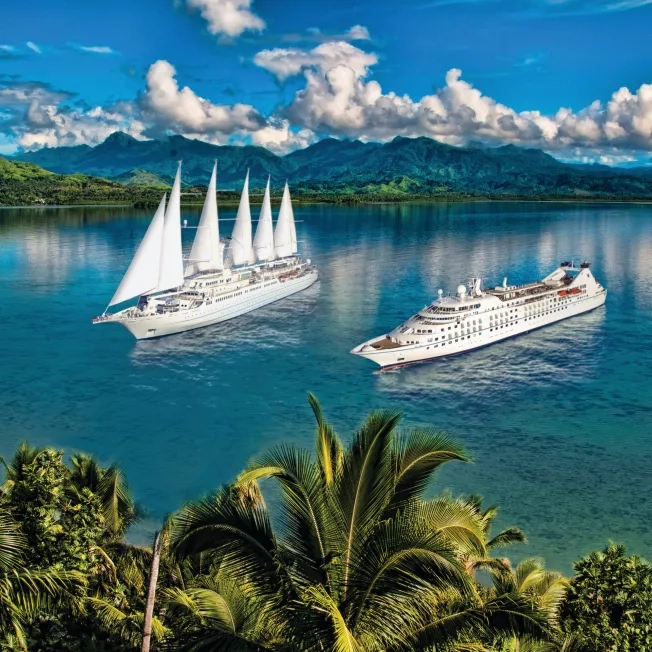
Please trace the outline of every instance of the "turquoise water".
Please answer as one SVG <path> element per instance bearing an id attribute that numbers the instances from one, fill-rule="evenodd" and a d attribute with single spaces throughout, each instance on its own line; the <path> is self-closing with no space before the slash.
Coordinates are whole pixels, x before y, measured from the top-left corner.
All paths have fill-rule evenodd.
<path id="1" fill-rule="evenodd" d="M 119 325 L 92 326 L 89 320 L 107 304 L 148 223 L 148 214 L 120 208 L 0 210 L 0 454 L 10 454 L 20 440 L 94 452 L 103 462 L 120 461 L 138 497 L 155 520 L 179 505 L 233 478 L 251 456 L 282 440 L 311 445 L 314 430 L 305 392 L 314 391 L 341 434 L 347 435 L 370 409 L 387 406 L 402 409 L 409 424 L 436 425 L 463 440 L 475 463 L 448 465 L 436 485 L 459 493 L 476 491 L 500 506 L 502 523 L 522 527 L 531 541 L 521 554 L 546 556 L 549 565 L 568 572 L 572 560 L 612 538 L 652 558 L 652 320 L 652 209 L 649 205 L 483 204 L 296 208 L 302 248 L 320 267 L 321 283 L 298 295 L 223 325 L 139 344 Z M 435 297 L 439 287 L 450 291 L 473 275 L 485 276 L 491 284 L 525 282 L 545 275 L 566 257 L 591 259 L 594 272 L 610 291 L 605 308 L 465 356 L 377 375 L 372 364 L 347 353 L 355 345 L 394 326 Z M 192 225 L 198 221 L 198 210 L 184 215 Z M 220 216 L 233 219 L 235 209 L 223 209 Z M 186 245 L 195 231 L 183 232 Z"/>

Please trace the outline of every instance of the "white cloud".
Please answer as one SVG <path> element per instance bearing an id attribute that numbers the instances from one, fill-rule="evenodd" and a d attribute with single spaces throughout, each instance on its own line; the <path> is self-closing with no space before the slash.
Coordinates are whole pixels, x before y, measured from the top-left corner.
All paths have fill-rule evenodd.
<path id="1" fill-rule="evenodd" d="M 18 145 L 26 149 L 84 144 L 98 144 L 116 130 L 122 130 L 136 137 L 141 137 L 146 126 L 137 118 L 134 105 L 130 103 L 121 103 L 108 107 L 96 107 L 88 109 L 66 106 L 72 96 L 68 93 L 52 89 L 44 85 L 36 83 L 12 83 L 0 87 L 0 106 L 5 107 L 10 111 L 0 118 L 0 130 L 13 135 Z"/>
<path id="2" fill-rule="evenodd" d="M 365 52 L 345 41 L 328 41 L 308 51 L 297 48 L 278 48 L 270 50 L 264 50 L 256 54 L 254 58 L 255 64 L 271 72 L 281 81 L 309 69 L 316 69 L 324 73 L 342 64 L 353 70 L 357 77 L 365 77 L 369 67 L 377 63 L 379 58 L 374 54 Z"/>
<path id="3" fill-rule="evenodd" d="M 460 70 L 452 69 L 446 74 L 446 85 L 435 93 L 417 100 L 390 92 L 384 93 L 378 81 L 368 79 L 369 67 L 377 62 L 377 57 L 343 42 L 323 43 L 313 50 L 287 49 L 265 50 L 257 54 L 253 61 L 281 79 L 303 74 L 306 86 L 296 93 L 291 103 L 282 113 L 293 124 L 318 133 L 372 140 L 386 141 L 398 136 L 428 136 L 450 144 L 462 144 L 473 139 L 493 143 L 511 143 L 554 151 L 568 150 L 573 147 L 604 147 L 652 150 L 652 85 L 642 85 L 635 94 L 624 88 L 616 92 L 604 107 L 598 102 L 577 113 L 562 107 L 554 116 L 544 116 L 538 111 L 517 112 L 487 96 L 462 79 Z"/>
<path id="4" fill-rule="evenodd" d="M 79 46 L 79 49 L 86 52 L 100 54 L 115 54 L 115 51 L 111 47 L 105 46 Z"/>
<path id="5" fill-rule="evenodd" d="M 363 26 L 358 24 L 350 28 L 345 35 L 350 40 L 370 40 L 371 38 L 370 34 L 367 28 Z"/>
<path id="6" fill-rule="evenodd" d="M 387 141 L 399 135 L 411 137 L 427 136 L 449 144 L 462 145 L 473 139 L 492 144 L 510 143 L 544 149 L 566 159 L 611 161 L 624 163 L 643 152 L 652 152 L 652 84 L 643 84 L 638 90 L 618 89 L 605 104 L 597 101 L 579 112 L 563 107 L 550 116 L 535 110 L 518 112 L 486 95 L 463 79 L 460 69 L 450 69 L 440 90 L 417 99 L 384 91 L 378 82 L 370 78 L 370 69 L 379 59 L 345 41 L 332 41 L 305 51 L 297 48 L 265 50 L 256 54 L 255 62 L 282 80 L 292 77 L 303 78 L 303 84 L 287 106 L 280 107 L 266 118 L 252 104 L 219 104 L 198 95 L 191 87 L 179 85 L 175 68 L 165 60 L 154 62 L 147 73 L 145 90 L 137 101 L 88 108 L 75 105 L 73 95 L 35 82 L 0 81 L 0 133 L 10 134 L 24 148 L 97 143 L 118 129 L 143 139 L 174 133 L 215 143 L 254 143 L 280 154 L 307 145 L 323 135 Z"/>
<path id="7" fill-rule="evenodd" d="M 15 51 L 15 47 L 10 45 L 8 45 L 0 44 L 0 50 L 3 51 L 7 52 L 11 52 Z"/>
<path id="8" fill-rule="evenodd" d="M 295 131 L 290 128 L 290 124 L 288 120 L 276 120 L 270 121 L 267 125 L 251 134 L 251 141 L 253 145 L 262 146 L 279 155 L 282 155 L 294 150 L 304 148 L 313 143 L 318 139 L 315 133 L 305 128 Z"/>
<path id="9" fill-rule="evenodd" d="M 31 50 L 38 54 L 41 54 L 42 52 L 39 46 L 34 43 L 35 42 L 27 41 L 26 46 Z"/>
<path id="10" fill-rule="evenodd" d="M 187 86 L 180 89 L 175 77 L 176 71 L 168 61 L 160 60 L 151 65 L 146 77 L 147 89 L 142 99 L 143 113 L 156 130 L 166 131 L 170 130 L 191 137 L 200 138 L 214 142 L 225 142 L 232 133 L 244 131 L 255 131 L 265 126 L 265 120 L 253 106 L 244 104 L 226 105 L 215 104 L 199 96 Z"/>
<path id="11" fill-rule="evenodd" d="M 251 0 L 185 0 L 188 7 L 199 10 L 203 18 L 207 21 L 209 30 L 212 34 L 230 37 L 237 37 L 247 30 L 256 31 L 262 31 L 267 26 L 261 18 L 251 11 Z"/>
<path id="12" fill-rule="evenodd" d="M 120 102 L 107 107 L 81 108 L 71 105 L 73 95 L 38 83 L 0 82 L 0 133 L 10 133 L 18 145 L 26 149 L 84 144 L 95 145 L 117 130 L 123 131 L 139 139 L 174 133 L 218 144 L 234 142 L 244 144 L 250 142 L 280 154 L 305 146 L 316 140 L 316 136 L 306 128 L 292 128 L 288 121 L 280 118 L 264 118 L 254 107 L 245 104 L 219 105 L 199 96 L 189 87 L 179 87 L 174 67 L 166 61 L 156 61 L 147 72 L 145 92 L 137 102 Z"/>

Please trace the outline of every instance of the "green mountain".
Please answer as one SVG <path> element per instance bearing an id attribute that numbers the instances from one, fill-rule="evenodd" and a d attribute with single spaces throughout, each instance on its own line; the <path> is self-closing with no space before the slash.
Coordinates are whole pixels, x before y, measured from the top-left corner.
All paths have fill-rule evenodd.
<path id="1" fill-rule="evenodd" d="M 213 161 L 219 160 L 219 188 L 234 190 L 240 189 L 246 170 L 250 169 L 251 186 L 261 188 L 271 174 L 273 187 L 279 188 L 288 178 L 296 194 L 336 194 L 340 196 L 365 194 L 479 196 L 652 198 L 652 175 L 647 168 L 632 170 L 566 164 L 537 149 L 525 149 L 510 145 L 494 148 L 472 143 L 467 147 L 452 147 L 424 137 L 410 138 L 398 137 L 385 144 L 345 140 L 326 139 L 304 149 L 280 157 L 261 147 L 219 146 L 175 135 L 162 140 L 139 141 L 124 133 L 117 132 L 95 147 L 81 146 L 46 149 L 19 154 L 15 159 L 34 163 L 59 174 L 82 173 L 130 183 L 152 185 L 169 184 L 175 172 L 178 160 L 183 160 L 183 181 L 189 185 L 206 185 Z"/>
<path id="2" fill-rule="evenodd" d="M 121 183 L 142 186 L 162 186 L 169 187 L 173 184 L 174 177 L 160 174 L 141 169 L 133 169 L 113 177 L 113 180 Z"/>
<path id="3" fill-rule="evenodd" d="M 10 206 L 31 204 L 128 203 L 140 202 L 150 204 L 160 201 L 160 188 L 127 185 L 117 182 L 81 174 L 62 175 L 51 172 L 31 163 L 0 158 L 0 205 Z"/>

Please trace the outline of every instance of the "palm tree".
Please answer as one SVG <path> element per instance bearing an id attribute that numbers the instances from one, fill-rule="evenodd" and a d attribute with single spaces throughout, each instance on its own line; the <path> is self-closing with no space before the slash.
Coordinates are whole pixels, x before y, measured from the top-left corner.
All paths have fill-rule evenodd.
<path id="1" fill-rule="evenodd" d="M 34 462 L 44 449 L 30 446 L 27 442 L 22 441 L 11 460 L 8 464 L 4 458 L 0 457 L 0 463 L 4 467 L 5 475 L 4 481 L 0 486 L 0 497 L 5 498 L 9 497 L 16 483 L 24 479 L 26 469 Z"/>
<path id="2" fill-rule="evenodd" d="M 83 586 L 85 582 L 79 573 L 54 569 L 48 569 L 31 571 L 23 566 L 23 551 L 26 546 L 25 537 L 20 533 L 18 525 L 12 518 L 6 508 L 0 507 L 0 645 L 4 649 L 28 650 L 25 628 L 41 609 L 47 608 L 56 600 L 67 594 L 68 589 Z"/>
<path id="3" fill-rule="evenodd" d="M 473 501 L 442 496 L 427 500 L 423 494 L 439 467 L 446 462 L 467 460 L 463 449 L 448 436 L 430 429 L 398 430 L 400 415 L 389 411 L 373 412 L 355 433 L 347 450 L 324 417 L 315 397 L 308 397 L 317 422 L 316 456 L 293 446 L 278 446 L 250 465 L 232 486 L 224 487 L 208 498 L 187 505 L 172 519 L 171 547 L 181 559 L 203 555 L 213 563 L 210 577 L 169 595 L 172 604 L 185 605 L 186 615 L 195 617 L 193 635 L 185 638 L 190 650 L 280 649 L 354 651 L 439 649 L 454 642 L 472 643 L 495 633 L 544 635 L 547 621 L 531 601 L 514 592 L 484 598 L 466 568 L 467 559 L 488 559 L 487 518 Z M 257 483 L 266 478 L 276 478 L 283 492 L 273 519 Z M 246 615 L 263 612 L 271 632 Z M 237 605 L 238 619 L 228 605 Z M 241 647 L 234 646 L 234 637 L 239 637 Z"/>
<path id="4" fill-rule="evenodd" d="M 515 569 L 492 569 L 493 586 L 489 596 L 504 595 L 519 595 L 530 601 L 538 613 L 545 617 L 552 636 L 548 641 L 534 640 L 517 636 L 499 637 L 495 644 L 500 652 L 551 652 L 556 649 L 568 652 L 576 648 L 577 642 L 571 637 L 564 637 L 558 629 L 560 607 L 568 587 L 568 580 L 560 573 L 545 569 L 543 561 L 537 558 L 528 558 L 520 562 Z"/>
<path id="5" fill-rule="evenodd" d="M 482 506 L 482 497 L 473 493 L 467 500 L 477 511 L 483 520 L 484 546 L 488 556 L 468 555 L 464 560 L 465 566 L 468 572 L 473 575 L 477 571 L 482 569 L 499 572 L 504 571 L 509 572 L 511 568 L 508 559 L 492 556 L 494 552 L 501 548 L 519 543 L 526 543 L 527 539 L 522 531 L 515 527 L 508 527 L 494 536 L 491 533 L 493 522 L 498 514 L 498 505 L 492 505 L 484 510 Z"/>
<path id="6" fill-rule="evenodd" d="M 79 453 L 71 457 L 71 470 L 69 480 L 71 491 L 79 491 L 83 489 L 88 489 L 98 496 L 102 502 L 103 512 L 108 537 L 114 540 L 118 540 L 123 536 L 127 529 L 141 518 L 141 512 L 136 505 L 125 478 L 119 466 L 114 464 L 107 468 L 102 468 L 94 457 L 90 455 Z"/>

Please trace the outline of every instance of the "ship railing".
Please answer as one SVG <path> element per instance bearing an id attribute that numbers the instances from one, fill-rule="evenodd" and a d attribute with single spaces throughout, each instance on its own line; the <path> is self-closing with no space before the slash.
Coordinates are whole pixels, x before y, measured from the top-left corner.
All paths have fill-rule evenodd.
<path id="1" fill-rule="evenodd" d="M 92 318 L 92 324 L 104 322 L 112 320 L 114 316 L 111 314 L 101 314 L 103 315 L 96 316 Z"/>

